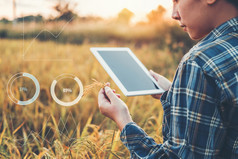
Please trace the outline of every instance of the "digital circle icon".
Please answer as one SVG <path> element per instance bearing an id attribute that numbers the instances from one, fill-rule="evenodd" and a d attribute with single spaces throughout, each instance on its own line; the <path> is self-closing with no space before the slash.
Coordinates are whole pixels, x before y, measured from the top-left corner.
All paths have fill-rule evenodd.
<path id="1" fill-rule="evenodd" d="M 52 98 L 54 99 L 54 101 L 60 105 L 65 106 L 71 106 L 77 104 L 81 98 L 83 94 L 83 86 L 79 78 L 71 74 L 61 74 L 52 82 L 50 90 Z"/>
<path id="2" fill-rule="evenodd" d="M 23 73 L 18 73 L 12 76 L 8 82 L 7 87 L 7 93 L 9 97 L 15 104 L 22 105 L 28 105 L 32 103 L 38 98 L 40 91 L 40 86 L 38 80 L 32 75 L 28 73 L 22 72 Z"/>

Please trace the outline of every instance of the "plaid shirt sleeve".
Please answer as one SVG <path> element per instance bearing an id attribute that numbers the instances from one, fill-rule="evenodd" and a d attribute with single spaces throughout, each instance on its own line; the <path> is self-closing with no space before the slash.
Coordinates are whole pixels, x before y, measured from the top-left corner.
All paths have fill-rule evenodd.
<path id="1" fill-rule="evenodd" d="M 234 159 L 238 158 L 238 31 L 238 16 L 225 23 L 212 32 L 202 41 L 195 46 L 183 59 L 178 68 L 172 85 L 170 89 L 162 95 L 161 100 L 164 109 L 163 124 L 163 130 L 164 144 L 156 144 L 154 140 L 150 137 L 138 126 L 133 122 L 126 125 L 121 133 L 121 139 L 124 145 L 130 150 L 131 158 L 161 159 L 165 158 L 178 159 L 176 158 L 188 159 L 192 158 L 199 159 L 208 159 L 219 158 Z"/>
<path id="2" fill-rule="evenodd" d="M 220 139 L 224 134 L 224 129 L 216 105 L 216 92 L 218 91 L 213 88 L 214 84 L 210 78 L 205 75 L 200 67 L 193 61 L 188 60 L 178 69 L 171 89 L 162 96 L 161 100 L 164 110 L 164 118 L 163 129 L 164 143 L 160 145 L 155 143 L 153 139 L 148 136 L 145 132 L 134 123 L 128 124 L 123 130 L 121 134 L 121 140 L 127 147 L 130 150 L 132 158 L 175 158 L 203 158 L 208 155 L 209 156 L 215 155 L 221 145 Z M 211 138 L 217 143 L 207 143 Z M 211 130 L 217 132 L 214 134 L 209 133 Z"/>

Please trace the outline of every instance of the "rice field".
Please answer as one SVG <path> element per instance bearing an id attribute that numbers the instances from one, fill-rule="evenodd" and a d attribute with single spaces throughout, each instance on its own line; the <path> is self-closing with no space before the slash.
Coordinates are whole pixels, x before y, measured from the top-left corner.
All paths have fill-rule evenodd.
<path id="1" fill-rule="evenodd" d="M 97 94 L 104 83 L 109 81 L 112 87 L 117 91 L 128 106 L 133 119 L 140 126 L 159 143 L 163 143 L 161 135 L 163 110 L 159 101 L 154 99 L 150 96 L 125 97 L 95 58 L 90 51 L 90 47 L 97 47 L 101 46 L 114 47 L 122 46 L 129 47 L 147 68 L 159 73 L 172 80 L 174 75 L 175 70 L 182 55 L 181 53 L 172 53 L 166 48 L 162 50 L 148 44 L 142 46 L 138 49 L 134 43 L 119 44 L 115 42 L 105 43 L 90 43 L 86 41 L 79 45 L 78 44 L 56 43 L 52 41 L 23 40 L 14 40 L 0 39 L 0 46 L 0 129 L 0 158 L 78 158 L 82 159 L 86 158 L 107 159 L 130 158 L 129 152 L 120 141 L 120 132 L 114 123 L 109 119 L 100 114 L 97 104 Z M 73 75 L 80 79 L 86 91 L 78 103 L 69 107 L 65 107 L 58 104 L 53 100 L 50 91 L 51 84 L 57 76 L 65 73 Z M 15 103 L 9 98 L 7 84 L 11 77 L 20 72 L 25 72 L 34 75 L 40 84 L 40 96 L 31 104 L 23 106 Z M 25 97 L 15 93 L 14 95 L 20 99 L 24 99 Z M 21 85 L 20 81 L 16 85 Z"/>

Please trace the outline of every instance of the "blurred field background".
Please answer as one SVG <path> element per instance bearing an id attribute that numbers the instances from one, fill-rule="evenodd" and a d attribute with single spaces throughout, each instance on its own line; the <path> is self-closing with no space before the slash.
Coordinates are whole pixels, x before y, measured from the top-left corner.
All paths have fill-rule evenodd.
<path id="1" fill-rule="evenodd" d="M 53 9 L 58 12 L 58 16 L 46 19 L 40 15 L 21 17 L 13 21 L 3 18 L 0 22 L 0 70 L 1 74 L 0 87 L 0 158 L 7 158 L 107 158 L 129 158 L 129 153 L 120 141 L 120 132 L 114 123 L 100 114 L 97 105 L 97 95 L 100 88 L 96 86 L 75 105 L 70 107 L 64 107 L 57 104 L 52 98 L 50 94 L 50 86 L 52 81 L 59 75 L 63 73 L 69 73 L 75 75 L 82 81 L 84 88 L 93 83 L 93 79 L 103 83 L 109 81 L 114 89 L 121 94 L 122 98 L 128 106 L 134 121 L 159 143 L 163 143 L 161 135 L 163 109 L 160 102 L 149 96 L 125 97 L 97 61 L 90 51 L 90 47 L 129 47 L 148 69 L 151 69 L 172 80 L 178 64 L 181 58 L 195 42 L 190 40 L 188 36 L 181 30 L 178 24 L 169 19 L 165 18 L 166 9 L 161 6 L 147 14 L 147 21 L 131 24 L 131 20 L 133 13 L 127 9 L 123 9 L 116 18 L 106 19 L 98 17 L 82 17 L 76 14 L 67 4 L 57 4 Z M 7 84 L 10 78 L 15 74 L 21 72 L 26 72 L 32 74 L 38 79 L 41 89 L 39 97 L 34 103 L 25 106 L 21 106 L 14 103 L 8 98 L 7 91 Z"/>

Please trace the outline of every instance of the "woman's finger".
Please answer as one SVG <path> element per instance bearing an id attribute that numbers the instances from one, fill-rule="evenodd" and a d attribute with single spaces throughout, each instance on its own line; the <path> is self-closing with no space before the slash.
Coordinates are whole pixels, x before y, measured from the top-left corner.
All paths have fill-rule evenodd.
<path id="1" fill-rule="evenodd" d="M 157 82 L 159 79 L 159 74 L 155 73 L 155 72 L 151 70 L 149 71 L 150 73 Z"/>
<path id="2" fill-rule="evenodd" d="M 115 93 L 118 98 L 120 98 L 122 96 L 119 94 Z"/>
<path id="3" fill-rule="evenodd" d="M 106 84 L 105 85 L 109 87 L 110 87 L 110 82 L 106 82 Z"/>
<path id="4" fill-rule="evenodd" d="M 109 103 L 109 102 L 106 96 L 105 97 L 105 92 L 103 88 L 101 88 L 98 95 L 98 105 L 101 106 L 106 104 L 104 103 Z"/>
<path id="5" fill-rule="evenodd" d="M 156 94 L 151 96 L 156 99 L 160 99 L 161 95 L 162 94 Z"/>
<path id="6" fill-rule="evenodd" d="M 112 89 L 109 87 L 108 86 L 104 87 L 104 88 L 106 96 L 109 100 L 110 104 L 111 103 L 115 100 L 117 100 L 115 93 L 113 93 Z"/>

